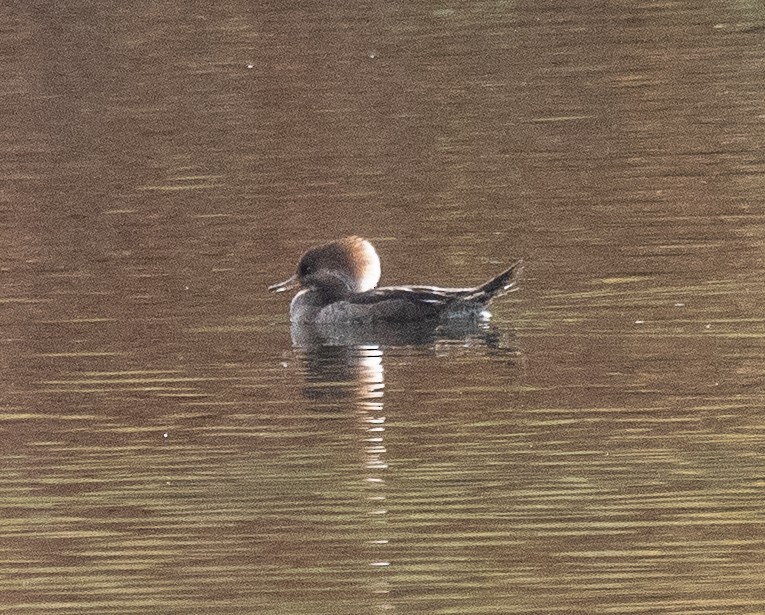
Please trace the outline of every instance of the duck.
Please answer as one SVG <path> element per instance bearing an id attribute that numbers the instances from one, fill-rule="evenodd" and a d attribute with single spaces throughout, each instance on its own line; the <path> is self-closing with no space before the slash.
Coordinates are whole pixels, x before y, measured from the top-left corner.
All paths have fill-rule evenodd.
<path id="1" fill-rule="evenodd" d="M 381 275 L 381 265 L 378 253 L 369 241 L 354 235 L 310 248 L 300 257 L 295 274 L 283 281 L 269 286 L 268 290 L 275 293 L 298 290 L 290 304 L 290 322 L 296 324 L 329 325 L 387 323 L 443 322 L 455 319 L 489 318 L 488 305 L 496 298 L 518 289 L 518 282 L 523 270 L 523 261 L 519 260 L 511 266 L 482 284 L 472 287 L 449 288 L 427 285 L 378 286 Z"/>

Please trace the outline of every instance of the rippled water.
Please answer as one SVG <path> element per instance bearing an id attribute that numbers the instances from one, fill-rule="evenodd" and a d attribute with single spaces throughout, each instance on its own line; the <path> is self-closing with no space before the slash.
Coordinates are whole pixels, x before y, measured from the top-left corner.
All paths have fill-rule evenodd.
<path id="1" fill-rule="evenodd" d="M 0 613 L 162 613 L 584 613 L 751 614 L 765 612 L 765 480 L 764 357 L 765 143 L 765 11 L 755 2 L 482 3 L 352 5 L 219 2 L 214 6 L 66 2 L 0 6 L 3 26 L 0 60 L 0 213 L 3 248 L 0 263 Z M 469 333 L 335 345 L 293 344 L 286 298 L 264 290 L 291 273 L 298 255 L 308 246 L 351 233 L 367 236 L 382 254 L 384 283 L 475 284 L 522 257 L 527 262 L 522 291 L 495 303 L 492 325 Z"/>

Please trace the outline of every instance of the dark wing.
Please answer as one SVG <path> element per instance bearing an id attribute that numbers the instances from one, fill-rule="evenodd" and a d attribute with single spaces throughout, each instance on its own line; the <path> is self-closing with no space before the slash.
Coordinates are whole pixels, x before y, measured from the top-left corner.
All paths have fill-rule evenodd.
<path id="1" fill-rule="evenodd" d="M 401 286 L 383 287 L 351 295 L 343 300 L 350 306 L 366 306 L 371 308 L 371 315 L 375 319 L 406 321 L 439 317 L 454 301 L 463 302 L 467 305 L 482 306 L 488 305 L 492 299 L 517 289 L 518 280 L 523 270 L 523 261 L 518 261 L 513 266 L 477 287 L 463 288 L 445 288 L 430 286 Z"/>
<path id="2" fill-rule="evenodd" d="M 362 293 L 354 294 L 346 299 L 350 304 L 359 305 L 373 306 L 376 317 L 385 319 L 387 313 L 392 319 L 409 320 L 437 317 L 456 299 L 465 297 L 476 289 L 451 289 L 423 286 L 407 286 L 405 287 L 381 287 Z"/>

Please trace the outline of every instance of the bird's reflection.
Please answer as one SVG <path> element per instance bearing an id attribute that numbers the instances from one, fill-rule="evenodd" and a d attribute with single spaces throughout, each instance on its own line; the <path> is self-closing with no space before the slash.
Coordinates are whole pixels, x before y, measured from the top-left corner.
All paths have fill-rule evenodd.
<path id="1" fill-rule="evenodd" d="M 368 571 L 376 570 L 368 580 L 368 591 L 374 595 L 379 607 L 387 610 L 392 608 L 386 597 L 389 592 L 389 582 L 385 574 L 379 574 L 391 564 L 385 554 L 389 539 L 386 533 L 387 516 L 385 475 L 388 469 L 386 459 L 384 402 L 384 376 L 381 347 L 375 344 L 339 346 L 314 343 L 304 347 L 297 346 L 296 351 L 303 359 L 306 379 L 305 396 L 312 401 L 325 402 L 331 400 L 351 399 L 357 420 L 361 458 L 360 464 L 364 498 L 363 508 L 369 520 L 368 527 L 363 547 L 367 557 Z"/>
<path id="2" fill-rule="evenodd" d="M 481 318 L 472 318 L 447 321 L 430 320 L 401 323 L 372 322 L 333 324 L 295 323 L 291 324 L 291 334 L 294 347 L 309 350 L 323 347 L 384 346 L 421 346 L 436 345 L 444 341 L 470 341 L 477 342 L 490 348 L 498 348 L 507 344 L 507 335 L 501 333 L 486 320 Z"/>
<path id="3" fill-rule="evenodd" d="M 369 522 L 364 547 L 371 576 L 368 587 L 381 609 L 389 610 L 393 608 L 387 597 L 390 592 L 388 575 L 383 572 L 391 565 L 388 545 L 386 476 L 389 470 L 386 454 L 386 418 L 384 410 L 384 389 L 383 348 L 415 346 L 434 350 L 437 355 L 448 354 L 458 348 L 469 351 L 477 346 L 493 350 L 503 349 L 515 358 L 519 356 L 510 336 L 481 321 L 454 323 L 416 323 L 392 326 L 379 323 L 353 326 L 322 326 L 293 324 L 291 331 L 295 352 L 302 360 L 305 380 L 304 396 L 314 402 L 349 401 L 357 419 L 361 457 L 360 478 L 364 485 L 364 508 Z"/>

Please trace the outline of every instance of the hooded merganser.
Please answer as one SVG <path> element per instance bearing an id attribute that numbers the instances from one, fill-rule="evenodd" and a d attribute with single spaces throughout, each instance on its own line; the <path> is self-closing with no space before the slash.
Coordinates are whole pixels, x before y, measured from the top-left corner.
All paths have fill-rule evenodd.
<path id="1" fill-rule="evenodd" d="M 347 322 L 358 323 L 382 321 L 389 322 L 405 322 L 488 316 L 486 308 L 493 298 L 518 289 L 517 282 L 523 267 L 522 261 L 516 262 L 513 266 L 481 285 L 468 288 L 442 288 L 430 286 L 398 286 L 376 288 L 381 275 L 380 260 L 374 247 L 365 239 L 355 236 L 351 236 L 309 249 L 300 257 L 296 274 L 285 281 L 268 287 L 271 292 L 280 292 L 297 288 L 303 288 L 292 300 L 290 308 L 290 319 L 292 323 L 334 324 Z"/>

